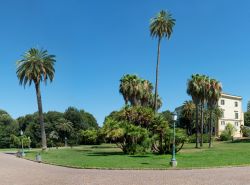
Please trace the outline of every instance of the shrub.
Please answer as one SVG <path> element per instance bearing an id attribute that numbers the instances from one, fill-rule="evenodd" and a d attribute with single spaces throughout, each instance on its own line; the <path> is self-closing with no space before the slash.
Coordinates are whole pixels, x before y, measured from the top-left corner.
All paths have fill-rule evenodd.
<path id="1" fill-rule="evenodd" d="M 172 152 L 173 144 L 173 129 L 168 127 L 168 124 L 166 120 L 161 116 L 157 116 L 155 119 L 153 127 L 152 146 L 152 151 L 161 154 L 166 153 L 164 154 L 168 154 Z M 185 142 L 187 142 L 188 138 L 184 129 L 177 128 L 175 132 L 175 138 L 176 152 L 179 152 L 182 148 Z"/>
<path id="2" fill-rule="evenodd" d="M 103 127 L 103 133 L 105 134 L 106 138 L 117 144 L 118 147 L 122 149 L 125 154 L 132 154 L 145 152 L 148 147 L 149 149 L 149 134 L 147 129 L 140 127 L 142 126 L 137 126 L 132 123 L 125 121 L 118 121 L 111 118 L 108 118 L 105 122 L 104 126 Z"/>
<path id="3" fill-rule="evenodd" d="M 250 137 L 250 128 L 248 127 L 244 127 L 244 125 L 241 129 L 241 131 L 243 135 L 243 137 Z"/>
<path id="4" fill-rule="evenodd" d="M 227 141 L 231 139 L 233 140 L 234 133 L 236 132 L 236 128 L 230 123 L 229 122 L 226 126 L 224 132 L 223 130 L 220 136 L 220 140 L 223 141 Z"/>
<path id="5" fill-rule="evenodd" d="M 83 143 L 86 144 L 100 144 L 101 142 L 101 140 L 100 131 L 92 128 L 92 129 L 85 130 L 81 130 L 80 133 L 81 138 Z"/>
<path id="6" fill-rule="evenodd" d="M 220 140 L 223 141 L 228 141 L 232 139 L 232 136 L 230 135 L 229 134 L 225 129 L 224 132 L 223 130 L 220 136 Z"/>

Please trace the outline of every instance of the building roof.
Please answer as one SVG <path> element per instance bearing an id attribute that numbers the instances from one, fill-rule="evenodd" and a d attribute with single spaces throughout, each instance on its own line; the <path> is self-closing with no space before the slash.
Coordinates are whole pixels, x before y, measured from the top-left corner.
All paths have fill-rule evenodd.
<path id="1" fill-rule="evenodd" d="M 221 95 L 221 97 L 231 98 L 236 99 L 242 100 L 242 96 L 239 96 L 226 93 L 222 92 Z"/>

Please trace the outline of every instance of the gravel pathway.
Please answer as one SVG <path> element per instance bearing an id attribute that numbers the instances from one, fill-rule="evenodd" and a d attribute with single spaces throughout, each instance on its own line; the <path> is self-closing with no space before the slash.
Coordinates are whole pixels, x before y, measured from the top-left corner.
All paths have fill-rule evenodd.
<path id="1" fill-rule="evenodd" d="M 168 170 L 162 171 L 154 170 L 95 170 L 73 169 L 37 163 L 17 158 L 11 155 L 0 153 L 0 185 L 250 185 L 250 167 L 223 168 L 215 169 L 193 170 Z"/>

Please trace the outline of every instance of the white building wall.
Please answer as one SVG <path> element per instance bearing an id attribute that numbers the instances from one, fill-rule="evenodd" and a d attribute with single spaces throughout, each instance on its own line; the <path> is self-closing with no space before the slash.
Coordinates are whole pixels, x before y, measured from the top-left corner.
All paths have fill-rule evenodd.
<path id="1" fill-rule="evenodd" d="M 217 130 L 217 135 L 221 135 L 220 134 L 225 128 L 228 123 L 230 123 L 235 126 L 236 130 L 235 137 L 239 137 L 241 136 L 240 131 L 240 126 L 243 125 L 244 125 L 244 113 L 242 107 L 242 97 L 226 94 L 223 93 L 218 103 L 219 107 L 224 111 L 224 116 L 218 121 Z M 238 117 L 237 119 L 236 113 L 238 113 Z M 224 100 L 224 105 L 223 103 Z M 237 103 L 237 107 L 236 105 Z"/>

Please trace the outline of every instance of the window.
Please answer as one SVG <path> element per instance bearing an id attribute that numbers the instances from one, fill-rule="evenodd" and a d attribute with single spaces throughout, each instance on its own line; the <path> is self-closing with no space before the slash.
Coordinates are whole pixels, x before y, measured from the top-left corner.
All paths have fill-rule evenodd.
<path id="1" fill-rule="evenodd" d="M 235 126 L 238 127 L 239 126 L 238 123 L 239 122 L 235 122 Z"/>
<path id="2" fill-rule="evenodd" d="M 221 121 L 221 125 L 225 125 L 225 121 Z"/>
<path id="3" fill-rule="evenodd" d="M 238 119 L 239 117 L 238 112 L 235 112 L 235 119 Z"/>
<path id="4" fill-rule="evenodd" d="M 222 113 L 221 118 L 224 118 L 224 110 L 222 110 Z"/>
<path id="5" fill-rule="evenodd" d="M 225 105 L 225 100 L 221 100 L 221 105 Z"/>
<path id="6" fill-rule="evenodd" d="M 238 102 L 235 102 L 235 107 L 238 107 Z"/>

